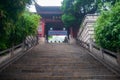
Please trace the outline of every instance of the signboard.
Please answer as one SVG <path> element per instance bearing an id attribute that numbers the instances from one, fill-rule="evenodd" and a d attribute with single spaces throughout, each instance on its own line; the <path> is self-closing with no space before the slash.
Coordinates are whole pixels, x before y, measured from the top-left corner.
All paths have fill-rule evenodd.
<path id="1" fill-rule="evenodd" d="M 57 30 L 49 30 L 48 33 L 48 35 L 67 35 L 67 31 Z"/>
<path id="2" fill-rule="evenodd" d="M 38 31 L 41 32 L 42 32 L 42 28 L 41 24 L 38 28 Z"/>

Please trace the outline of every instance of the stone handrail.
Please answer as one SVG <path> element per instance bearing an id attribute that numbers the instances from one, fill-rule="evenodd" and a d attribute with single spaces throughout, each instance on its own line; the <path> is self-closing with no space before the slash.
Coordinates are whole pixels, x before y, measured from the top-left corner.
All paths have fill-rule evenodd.
<path id="1" fill-rule="evenodd" d="M 117 58 L 117 53 L 110 51 L 106 49 L 104 49 L 96 45 L 94 42 L 90 41 L 90 43 L 82 42 L 84 41 L 77 40 L 77 44 L 78 44 L 83 47 L 87 49 L 87 50 L 91 52 L 89 54 L 91 55 L 102 63 L 108 68 L 117 74 L 120 75 L 120 68 L 119 64 L 117 60 L 118 56 Z"/>
<path id="2" fill-rule="evenodd" d="M 8 64 L 14 61 L 22 56 L 29 50 L 33 47 L 38 44 L 38 38 L 37 37 L 30 36 L 26 37 L 26 38 L 24 42 L 18 45 L 14 46 L 13 47 L 6 50 L 0 52 L 0 71 L 5 68 Z"/>

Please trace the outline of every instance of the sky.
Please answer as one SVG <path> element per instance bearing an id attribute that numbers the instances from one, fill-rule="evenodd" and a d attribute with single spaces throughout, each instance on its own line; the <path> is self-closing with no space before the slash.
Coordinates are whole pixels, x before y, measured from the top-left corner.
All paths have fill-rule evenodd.
<path id="1" fill-rule="evenodd" d="M 39 4 L 42 6 L 61 6 L 61 2 L 64 0 L 36 0 L 38 3 Z"/>
<path id="2" fill-rule="evenodd" d="M 61 6 L 61 2 L 64 0 L 36 0 L 39 5 L 44 6 Z M 33 5 L 30 6 L 30 11 L 35 12 L 36 10 L 35 11 L 35 6 Z"/>

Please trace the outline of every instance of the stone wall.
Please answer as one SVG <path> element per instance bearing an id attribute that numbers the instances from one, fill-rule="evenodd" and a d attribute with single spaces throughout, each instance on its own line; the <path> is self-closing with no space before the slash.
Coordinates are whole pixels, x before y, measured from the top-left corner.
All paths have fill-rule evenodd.
<path id="1" fill-rule="evenodd" d="M 96 21 L 98 17 L 98 15 L 92 14 L 87 14 L 84 19 L 81 26 L 80 27 L 77 37 L 78 39 L 84 42 L 85 42 L 89 43 L 90 41 L 88 40 L 93 39 L 94 41 L 94 26 L 93 28 L 95 21 L 96 23 Z"/>

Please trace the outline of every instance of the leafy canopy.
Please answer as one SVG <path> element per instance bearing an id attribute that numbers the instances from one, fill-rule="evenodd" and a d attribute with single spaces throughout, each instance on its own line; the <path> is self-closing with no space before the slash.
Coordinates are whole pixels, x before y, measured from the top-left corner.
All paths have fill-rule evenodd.
<path id="1" fill-rule="evenodd" d="M 117 51 L 117 49 L 120 49 L 120 5 L 119 7 L 120 3 L 120 2 L 118 3 L 117 3 L 108 11 L 103 11 L 97 21 L 95 27 L 95 39 L 97 44 L 102 47 L 113 51 Z"/>
<path id="2" fill-rule="evenodd" d="M 1 50 L 11 47 L 13 45 L 15 45 L 21 42 L 22 42 L 25 37 L 26 36 L 31 34 L 35 34 L 36 32 L 36 28 L 38 24 L 40 16 L 28 13 L 29 12 L 25 12 L 26 6 L 27 6 L 32 3 L 33 0 L 0 0 L 0 50 Z"/>
<path id="3" fill-rule="evenodd" d="M 118 1 L 120 0 L 63 0 L 62 4 L 62 8 L 61 6 L 63 13 L 62 18 L 63 22 L 67 25 L 66 26 L 70 27 L 73 26 L 79 27 L 79 26 L 81 23 L 83 19 L 86 14 L 92 14 L 97 13 L 101 11 L 101 9 L 105 9 L 108 8 L 109 5 L 110 4 L 111 5 L 113 5 Z M 108 4 L 108 3 L 105 3 L 108 2 L 110 3 Z M 73 18 L 75 19 L 70 19 Z M 69 20 L 69 24 L 68 22 Z M 68 17 L 69 16 L 71 17 Z"/>
<path id="4" fill-rule="evenodd" d="M 72 14 L 64 14 L 62 17 L 62 21 L 65 22 L 65 26 L 67 27 L 72 25 L 72 23 L 73 25 L 76 19 Z"/>

